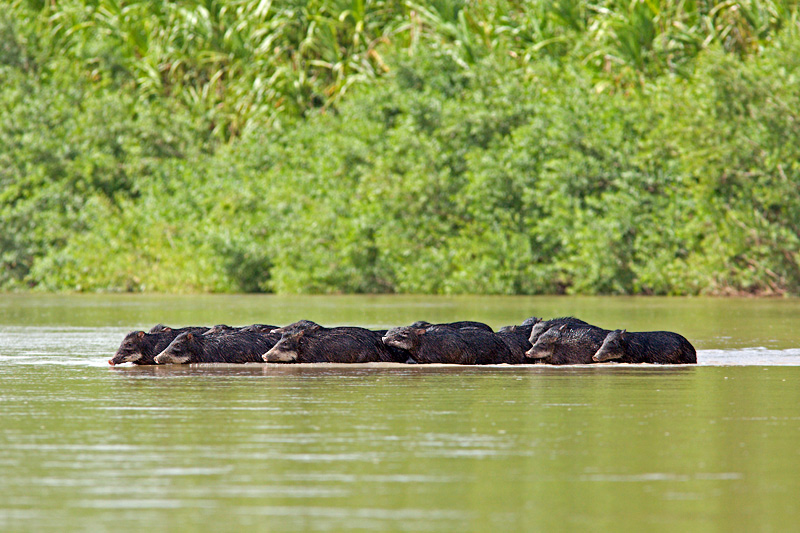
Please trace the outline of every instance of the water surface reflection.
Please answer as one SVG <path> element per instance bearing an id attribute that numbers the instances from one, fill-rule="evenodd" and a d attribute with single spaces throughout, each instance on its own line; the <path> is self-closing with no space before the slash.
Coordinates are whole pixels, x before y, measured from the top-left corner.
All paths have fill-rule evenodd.
<path id="1" fill-rule="evenodd" d="M 167 299 L 159 306 L 150 298 L 90 298 L 67 299 L 0 307 L 0 426 L 0 531 L 214 531 L 234 529 L 316 531 L 352 529 L 434 531 L 471 530 L 788 530 L 800 519 L 795 500 L 800 488 L 800 350 L 786 316 L 796 320 L 796 304 L 757 302 L 756 310 L 734 300 L 727 321 L 715 302 L 614 300 L 480 299 L 460 308 L 450 300 L 398 299 L 301 299 L 290 311 L 273 309 L 274 298 Z M 331 323 L 374 325 L 405 322 L 411 317 L 482 319 L 497 326 L 536 307 L 546 314 L 593 314 L 606 320 L 673 324 L 699 345 L 698 366 L 598 365 L 555 367 L 544 365 L 472 367 L 388 364 L 107 366 L 106 361 L 126 332 L 141 323 L 284 322 L 301 315 Z M 707 323 L 694 324 L 706 312 Z M 571 313 L 573 304 L 586 313 Z"/>

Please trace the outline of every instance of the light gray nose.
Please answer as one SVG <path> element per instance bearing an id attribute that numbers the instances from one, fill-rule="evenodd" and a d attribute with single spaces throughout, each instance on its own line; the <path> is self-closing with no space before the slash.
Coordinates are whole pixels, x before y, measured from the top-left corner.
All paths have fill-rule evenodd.
<path id="1" fill-rule="evenodd" d="M 525 352 L 524 356 L 530 359 L 543 359 L 547 357 L 545 356 L 544 356 L 536 354 L 531 350 Z"/>

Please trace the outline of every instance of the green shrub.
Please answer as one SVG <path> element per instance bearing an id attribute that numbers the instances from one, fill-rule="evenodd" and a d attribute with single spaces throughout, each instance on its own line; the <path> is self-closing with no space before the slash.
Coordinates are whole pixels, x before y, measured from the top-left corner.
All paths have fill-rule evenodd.
<path id="1" fill-rule="evenodd" d="M 0 288 L 53 290 L 311 292 L 670 294 L 800 293 L 800 152 L 797 110 L 800 48 L 797 8 L 782 2 L 721 3 L 449 2 L 237 2 L 119 3 L 66 1 L 11 3 L 0 24 Z"/>

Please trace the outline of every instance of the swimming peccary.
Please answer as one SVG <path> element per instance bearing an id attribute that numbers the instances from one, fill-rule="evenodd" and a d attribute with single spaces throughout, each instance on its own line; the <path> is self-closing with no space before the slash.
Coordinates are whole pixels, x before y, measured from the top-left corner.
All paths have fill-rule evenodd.
<path id="1" fill-rule="evenodd" d="M 322 326 L 312 321 L 304 319 L 282 327 L 273 330 L 274 333 L 282 334 L 293 334 L 298 332 L 307 330 L 311 331 L 320 329 Z"/>
<path id="2" fill-rule="evenodd" d="M 514 358 L 520 362 L 524 362 L 525 356 L 525 352 L 530 349 L 532 345 L 529 340 L 532 329 L 534 324 L 523 322 L 522 325 L 505 326 L 499 329 L 496 334 L 507 346 L 514 356 Z"/>
<path id="3" fill-rule="evenodd" d="M 262 324 L 255 324 L 244 326 L 231 326 L 223 324 L 219 324 L 209 328 L 208 330 L 202 333 L 207 335 L 212 334 L 227 333 L 240 332 L 238 331 L 252 332 L 262 334 L 267 334 L 278 328 L 276 327 L 278 326 Z"/>
<path id="4" fill-rule="evenodd" d="M 572 326 L 564 324 L 559 327 L 552 327 L 540 335 L 529 351 L 525 354 L 527 358 L 553 365 L 584 364 L 589 364 L 593 362 L 592 358 L 602 344 L 609 331 L 591 326 Z"/>
<path id="5" fill-rule="evenodd" d="M 278 327 L 274 325 L 262 324 L 252 324 L 241 328 L 242 331 L 252 332 L 260 334 L 269 334 L 274 332 Z"/>
<path id="6" fill-rule="evenodd" d="M 697 361 L 695 349 L 687 339 L 676 333 L 666 331 L 628 332 L 624 330 L 616 330 L 607 334 L 601 346 L 592 358 L 595 362 L 615 361 L 626 363 L 681 364 L 695 364 Z"/>
<path id="7" fill-rule="evenodd" d="M 492 332 L 481 328 L 454 328 L 446 326 L 435 326 L 427 328 L 416 328 L 412 326 L 394 327 L 383 337 L 384 344 L 405 350 L 409 353 L 409 361 L 423 364 L 430 363 L 463 364 L 470 365 L 510 363 L 522 362 L 517 360 L 503 341 Z"/>
<path id="8" fill-rule="evenodd" d="M 547 320 L 539 319 L 534 316 L 522 323 L 525 324 L 531 321 L 532 325 L 532 330 L 528 341 L 533 345 L 535 344 L 541 334 L 554 327 L 558 327 L 565 325 L 579 327 L 577 326 L 595 327 L 590 324 L 580 319 L 573 317 L 561 317 Z"/>
<path id="9" fill-rule="evenodd" d="M 317 363 L 322 362 L 341 363 L 398 362 L 398 355 L 391 352 L 383 345 L 379 333 L 358 327 L 342 327 L 326 328 L 314 323 L 307 323 L 298 327 L 286 328 L 278 343 L 263 355 L 262 361 L 288 363 Z"/>
<path id="10" fill-rule="evenodd" d="M 250 331 L 238 330 L 204 334 L 184 333 L 175 338 L 155 359 L 156 364 L 172 363 L 177 364 L 200 363 L 234 363 L 263 362 L 261 355 L 266 351 L 272 348 L 280 339 L 280 335 L 271 333 L 265 334 Z"/>
<path id="11" fill-rule="evenodd" d="M 482 322 L 470 321 L 461 321 L 446 323 L 433 324 L 426 321 L 417 321 L 410 325 L 410 327 L 420 329 L 427 329 L 433 327 L 437 327 L 441 326 L 455 328 L 455 329 L 472 328 L 477 328 L 492 332 L 494 331 L 490 326 Z"/>
<path id="12" fill-rule="evenodd" d="M 137 365 L 156 365 L 154 358 L 164 349 L 179 335 L 186 332 L 202 333 L 209 328 L 205 326 L 198 327 L 172 328 L 158 324 L 147 333 L 143 331 L 133 331 L 126 335 L 116 353 L 108 362 L 112 366 L 127 362 L 131 362 Z"/>

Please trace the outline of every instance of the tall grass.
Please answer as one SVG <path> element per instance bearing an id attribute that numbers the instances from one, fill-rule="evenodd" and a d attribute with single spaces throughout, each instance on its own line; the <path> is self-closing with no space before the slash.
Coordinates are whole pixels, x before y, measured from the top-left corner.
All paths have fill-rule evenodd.
<path id="1" fill-rule="evenodd" d="M 16 0 L 12 5 L 17 16 L 34 20 L 52 51 L 82 60 L 88 75 L 97 82 L 112 82 L 131 87 L 143 97 L 171 97 L 203 116 L 218 139 L 229 139 L 242 133 L 251 119 L 274 124 L 287 116 L 302 116 L 311 109 L 332 107 L 354 84 L 380 76 L 392 68 L 394 56 L 438 49 L 454 58 L 465 70 L 489 54 L 498 53 L 513 58 L 520 69 L 544 57 L 577 59 L 596 73 L 598 90 L 642 86 L 663 73 L 690 75 L 692 57 L 715 43 L 740 56 L 757 53 L 783 24 L 797 16 L 794 1 L 762 0 L 711 2 L 692 0 L 579 0 L 498 0 L 494 1 L 436 0 L 427 3 L 404 0 L 183 0 L 174 3 L 145 0 L 65 0 L 57 2 Z"/>
<path id="2" fill-rule="evenodd" d="M 797 5 L 790 1 L 518 0 L 178 0 L 10 0 L 0 18 L 0 288 L 181 291 L 599 293 L 800 293 L 800 199 L 800 121 L 797 113 L 800 29 Z"/>

